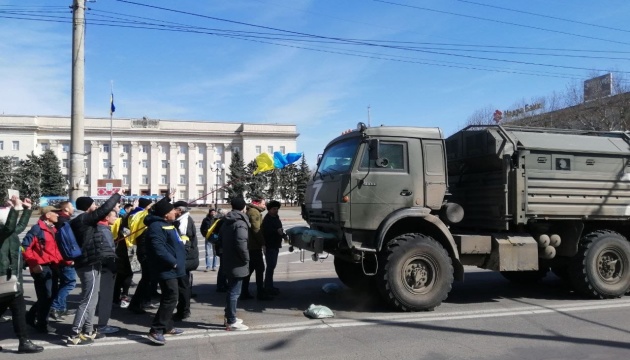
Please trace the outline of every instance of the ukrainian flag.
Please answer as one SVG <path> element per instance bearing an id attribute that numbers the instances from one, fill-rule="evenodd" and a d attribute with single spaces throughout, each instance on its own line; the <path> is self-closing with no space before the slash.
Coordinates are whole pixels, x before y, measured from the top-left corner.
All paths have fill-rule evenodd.
<path id="1" fill-rule="evenodd" d="M 276 169 L 281 169 L 289 165 L 294 163 L 300 159 L 302 155 L 301 153 L 291 153 L 283 154 L 280 152 L 274 152 L 273 156 L 268 153 L 262 153 L 255 158 L 257 168 L 254 172 L 254 176 L 255 175 L 262 172 L 270 171 Z"/>
<path id="2" fill-rule="evenodd" d="M 110 115 L 114 115 L 113 114 L 115 111 L 114 98 L 113 92 L 111 93 L 110 102 Z"/>

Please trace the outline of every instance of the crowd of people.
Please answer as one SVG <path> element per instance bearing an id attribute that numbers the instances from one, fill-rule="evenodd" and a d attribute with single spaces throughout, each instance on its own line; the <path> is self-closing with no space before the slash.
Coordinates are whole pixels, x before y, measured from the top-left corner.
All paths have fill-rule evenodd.
<path id="1" fill-rule="evenodd" d="M 186 202 L 174 202 L 167 196 L 156 202 L 142 198 L 121 207 L 121 195 L 114 194 L 98 208 L 91 197 L 79 197 L 74 204 L 67 202 L 41 208 L 39 219 L 20 241 L 19 236 L 26 228 L 32 213 L 30 200 L 13 197 L 0 212 L 0 279 L 18 278 L 19 289 L 14 293 L 0 294 L 0 316 L 7 308 L 11 310 L 14 331 L 19 340 L 18 353 L 34 353 L 44 351 L 42 347 L 29 340 L 27 325 L 39 333 L 53 334 L 58 332 L 51 322 L 73 317 L 71 334 L 67 334 L 66 346 L 88 345 L 121 329 L 108 325 L 114 305 L 140 315 L 149 309 L 158 307 L 146 337 L 158 346 L 166 343 L 166 336 L 180 335 L 184 332 L 173 324 L 191 317 L 193 273 L 200 266 L 197 229 Z M 241 197 L 231 199 L 231 210 L 225 214 L 211 208 L 201 224 L 200 231 L 205 240 L 205 271 L 217 271 L 217 291 L 226 293 L 224 324 L 227 331 L 241 331 L 249 329 L 236 315 L 237 301 L 255 298 L 249 288 L 250 276 L 255 273 L 256 299 L 263 301 L 271 299 L 281 291 L 274 286 L 273 277 L 282 241 L 286 237 L 278 214 L 280 202 L 254 199 L 249 204 Z M 36 300 L 27 311 L 24 297 L 22 271 L 27 268 L 33 280 Z M 134 273 L 130 262 L 135 255 L 140 265 L 141 275 L 133 294 L 129 293 Z M 77 284 L 77 277 L 81 285 L 78 308 L 69 309 L 67 298 Z M 69 257 L 61 243 L 71 239 L 79 250 L 76 256 Z M 151 301 L 159 294 L 159 306 Z"/>

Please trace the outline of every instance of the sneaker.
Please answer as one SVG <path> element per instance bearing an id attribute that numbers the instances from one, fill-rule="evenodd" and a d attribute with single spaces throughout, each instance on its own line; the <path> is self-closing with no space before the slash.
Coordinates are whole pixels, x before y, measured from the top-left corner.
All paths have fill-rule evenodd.
<path id="1" fill-rule="evenodd" d="M 79 334 L 74 336 L 70 337 L 66 340 L 66 345 L 70 347 L 76 346 L 89 345 L 93 344 L 94 340 L 91 338 L 83 334 Z"/>
<path id="2" fill-rule="evenodd" d="M 182 329 L 174 328 L 172 329 L 164 334 L 164 335 L 173 336 L 178 336 L 183 334 L 185 332 Z"/>
<path id="3" fill-rule="evenodd" d="M 65 319 L 63 316 L 63 312 L 55 309 L 51 309 L 49 313 L 49 317 L 48 317 L 50 320 L 59 322 L 60 321 L 64 321 Z"/>
<path id="4" fill-rule="evenodd" d="M 100 334 L 112 334 L 117 332 L 120 331 L 120 328 L 106 325 L 104 326 L 102 326 L 98 327 L 97 333 Z"/>
<path id="5" fill-rule="evenodd" d="M 94 340 L 97 340 L 105 338 L 106 336 L 102 333 L 96 330 L 94 330 L 90 333 L 84 335 Z"/>
<path id="6" fill-rule="evenodd" d="M 239 322 L 232 324 L 227 324 L 226 327 L 226 331 L 244 331 L 249 329 L 249 327 L 241 323 L 237 323 Z"/>
<path id="7" fill-rule="evenodd" d="M 159 333 L 154 332 L 150 332 L 148 335 L 148 339 L 152 342 L 159 345 L 165 345 L 166 343 L 166 341 L 163 335 Z"/>
<path id="8" fill-rule="evenodd" d="M 215 269 L 214 267 L 210 270 L 214 272 L 215 270 L 216 272 L 216 267 Z"/>
<path id="9" fill-rule="evenodd" d="M 120 308 L 128 308 L 130 304 L 130 301 L 129 301 L 125 299 L 121 299 L 120 304 Z"/>
<path id="10" fill-rule="evenodd" d="M 243 320 L 239 318 L 236 318 L 235 324 L 242 324 L 243 322 Z M 228 319 L 224 317 L 224 326 L 228 326 L 227 320 Z"/>
<path id="11" fill-rule="evenodd" d="M 209 270 L 209 268 L 205 268 L 204 271 L 204 272 L 208 272 Z"/>

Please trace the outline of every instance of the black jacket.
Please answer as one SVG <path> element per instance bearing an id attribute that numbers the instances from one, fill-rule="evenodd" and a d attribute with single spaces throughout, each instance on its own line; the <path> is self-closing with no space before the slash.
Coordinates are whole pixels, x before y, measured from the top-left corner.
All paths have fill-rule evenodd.
<path id="1" fill-rule="evenodd" d="M 114 194 L 104 203 L 94 211 L 88 213 L 78 210 L 74 213 L 78 215 L 71 220 L 70 224 L 78 244 L 82 250 L 82 255 L 78 258 L 74 260 L 76 269 L 101 263 L 101 256 L 100 251 L 102 238 L 95 235 L 98 222 L 104 219 L 120 200 L 120 194 Z"/>
<path id="2" fill-rule="evenodd" d="M 180 239 L 178 232 L 174 225 L 166 222 L 163 218 L 150 214 L 143 220 L 147 226 L 145 242 L 146 242 L 147 258 L 151 265 L 151 275 L 158 280 L 167 280 L 185 276 L 185 263 L 186 255 L 184 245 Z"/>
<path id="3" fill-rule="evenodd" d="M 226 276 L 230 277 L 241 278 L 249 275 L 249 252 L 247 246 L 247 242 L 250 224 L 247 215 L 237 210 L 231 210 L 223 219 L 223 223 L 219 232 L 219 241 L 222 243 L 223 253 L 221 260 L 221 267 L 224 268 Z"/>
<path id="4" fill-rule="evenodd" d="M 282 223 L 279 216 L 273 216 L 268 213 L 264 218 L 262 224 L 262 228 L 265 241 L 265 246 L 268 248 L 282 248 L 282 236 L 278 233 L 278 229 L 282 229 L 283 227 Z"/>
<path id="5" fill-rule="evenodd" d="M 103 267 L 107 267 L 111 272 L 116 273 L 116 265 L 115 263 L 117 256 L 115 252 L 114 238 L 109 225 L 101 224 L 97 224 L 97 230 L 94 237 L 99 239 L 94 242 L 100 244 L 99 250 Z"/>
<path id="6" fill-rule="evenodd" d="M 207 234 L 207 232 L 212 225 L 215 219 L 214 217 L 210 217 L 206 216 L 202 221 L 200 228 L 200 231 L 202 235 L 205 238 Z"/>

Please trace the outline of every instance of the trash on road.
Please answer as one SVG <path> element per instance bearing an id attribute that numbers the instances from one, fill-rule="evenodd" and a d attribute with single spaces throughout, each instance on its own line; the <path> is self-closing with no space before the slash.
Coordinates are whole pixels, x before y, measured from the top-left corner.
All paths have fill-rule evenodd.
<path id="1" fill-rule="evenodd" d="M 318 319 L 334 317 L 334 312 L 333 314 L 332 310 L 325 306 L 321 305 L 317 305 L 311 304 L 308 309 L 303 312 L 306 317 L 313 319 Z"/>

